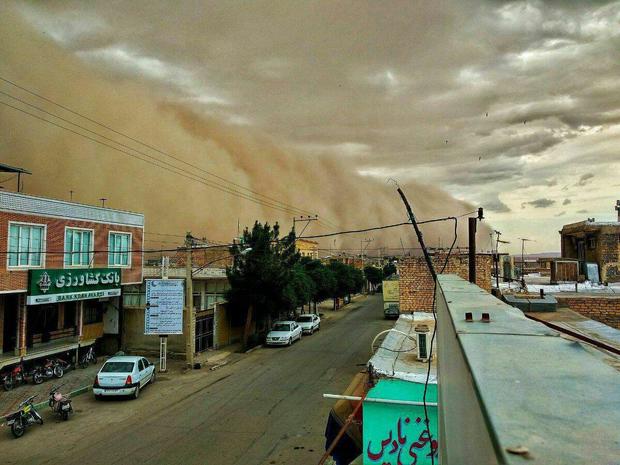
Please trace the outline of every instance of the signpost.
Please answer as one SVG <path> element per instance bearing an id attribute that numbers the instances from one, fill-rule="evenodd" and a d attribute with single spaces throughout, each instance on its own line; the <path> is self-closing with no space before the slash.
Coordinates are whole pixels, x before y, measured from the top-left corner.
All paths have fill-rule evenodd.
<path id="1" fill-rule="evenodd" d="M 145 335 L 160 335 L 160 371 L 166 372 L 167 336 L 170 334 L 183 334 L 184 284 L 184 280 L 180 279 L 146 279 L 146 286 L 145 331 Z"/>

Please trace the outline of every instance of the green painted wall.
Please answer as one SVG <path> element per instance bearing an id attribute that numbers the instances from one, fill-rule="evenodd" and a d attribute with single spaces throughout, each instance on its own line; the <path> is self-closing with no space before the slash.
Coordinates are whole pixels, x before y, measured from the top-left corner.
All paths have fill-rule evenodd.
<path id="1" fill-rule="evenodd" d="M 399 465 L 418 465 L 431 464 L 431 448 L 426 430 L 424 410 L 423 406 L 414 406 L 368 402 L 364 402 L 363 409 L 363 465 Z M 397 379 L 381 379 L 370 391 L 367 398 L 373 398 L 414 401 L 422 401 L 424 385 Z M 437 440 L 437 407 L 427 407 L 433 441 Z M 427 402 L 437 402 L 437 390 L 435 384 L 429 384 L 427 395 Z M 438 464 L 437 455 L 435 455 L 435 463 Z"/>

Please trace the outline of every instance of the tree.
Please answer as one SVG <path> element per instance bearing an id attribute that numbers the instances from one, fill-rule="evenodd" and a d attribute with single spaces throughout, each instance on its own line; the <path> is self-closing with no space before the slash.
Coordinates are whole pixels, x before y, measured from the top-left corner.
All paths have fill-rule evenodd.
<path id="1" fill-rule="evenodd" d="M 385 278 L 386 278 L 397 272 L 397 268 L 393 261 L 391 261 L 383 267 L 383 274 Z"/>
<path id="2" fill-rule="evenodd" d="M 377 268 L 373 266 L 366 266 L 364 269 L 364 274 L 366 278 L 370 283 L 373 289 L 373 293 L 375 287 L 382 282 L 383 278 L 383 271 L 381 268 Z"/>
<path id="3" fill-rule="evenodd" d="M 254 320 L 260 322 L 269 321 L 283 309 L 286 309 L 295 302 L 295 291 L 291 289 L 299 285 L 292 283 L 291 276 L 293 267 L 300 257 L 295 250 L 295 237 L 293 232 L 279 240 L 279 226 L 277 222 L 272 228 L 269 224 L 256 222 L 251 231 L 247 227 L 244 231 L 241 243 L 232 247 L 232 253 L 234 257 L 233 266 L 228 268 L 227 272 L 230 288 L 227 292 L 227 299 L 232 310 L 245 317 L 243 336 L 243 346 L 247 347 Z"/>
<path id="4" fill-rule="evenodd" d="M 314 304 L 314 309 L 316 313 L 317 303 L 325 300 L 333 296 L 337 284 L 334 272 L 320 261 L 311 259 L 307 257 L 303 257 L 301 261 L 306 273 L 313 283 L 313 292 L 311 299 Z"/>
<path id="5" fill-rule="evenodd" d="M 331 296 L 334 298 L 334 309 L 336 309 L 336 299 L 341 298 L 354 292 L 358 292 L 362 289 L 364 281 L 363 273 L 359 270 L 351 266 L 342 263 L 338 261 L 333 261 L 327 266 L 334 274 L 336 281 L 336 286 Z"/>

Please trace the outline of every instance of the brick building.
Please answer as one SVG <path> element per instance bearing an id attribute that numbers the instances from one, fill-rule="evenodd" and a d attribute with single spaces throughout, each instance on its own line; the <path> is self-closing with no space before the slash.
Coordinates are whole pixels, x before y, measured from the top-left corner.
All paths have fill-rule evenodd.
<path id="1" fill-rule="evenodd" d="M 202 248 L 198 246 L 192 250 L 192 286 L 193 292 L 192 303 L 193 307 L 192 318 L 193 333 L 188 337 L 194 337 L 194 350 L 196 354 L 238 341 L 241 337 L 241 327 L 229 314 L 225 299 L 225 293 L 230 288 L 225 268 L 232 265 L 234 259 L 229 246 L 207 246 Z M 144 334 L 144 309 L 146 305 L 146 279 L 160 279 L 164 277 L 172 279 L 186 279 L 186 252 L 182 251 L 164 261 L 165 266 L 144 266 L 145 282 L 127 287 L 123 294 L 124 325 L 123 323 L 123 350 L 130 352 L 150 352 L 157 353 L 159 349 L 159 337 Z M 174 357 L 185 354 L 186 334 L 178 334 L 168 336 L 168 350 Z"/>
<path id="2" fill-rule="evenodd" d="M 424 257 L 406 257 L 401 259 L 398 266 L 400 278 L 399 288 L 400 298 L 400 313 L 406 313 L 419 311 L 428 312 L 432 311 L 432 301 L 434 284 Z M 493 265 L 492 254 L 476 254 L 476 284 L 487 291 L 491 292 L 491 274 Z M 468 254 L 454 254 L 449 258 L 444 274 L 455 274 L 464 279 L 468 279 Z M 434 254 L 431 259 L 438 274 L 445 263 L 446 254 Z"/>
<path id="3" fill-rule="evenodd" d="M 0 250 L 6 257 L 0 261 L 0 366 L 57 353 L 71 351 L 90 345 L 107 334 L 116 340 L 119 330 L 121 286 L 142 282 L 142 253 L 144 217 L 140 214 L 38 197 L 17 193 L 0 191 Z"/>
<path id="4" fill-rule="evenodd" d="M 586 263 L 597 263 L 600 282 L 620 282 L 620 217 L 618 221 L 603 222 L 592 219 L 576 223 L 564 225 L 560 232 L 561 238 L 561 250 L 562 258 L 577 259 L 579 263 L 579 274 L 589 279 L 594 279 L 589 273 Z"/>

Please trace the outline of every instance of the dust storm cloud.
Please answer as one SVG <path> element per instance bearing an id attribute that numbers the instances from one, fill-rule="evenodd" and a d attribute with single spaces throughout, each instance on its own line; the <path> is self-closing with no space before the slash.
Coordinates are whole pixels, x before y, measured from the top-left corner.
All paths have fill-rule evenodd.
<path id="1" fill-rule="evenodd" d="M 309 154 L 298 151 L 268 134 L 247 126 L 233 124 L 199 112 L 191 105 L 169 98 L 148 81 L 107 72 L 106 67 L 86 64 L 25 22 L 17 12 L 5 6 L 0 21 L 0 75 L 24 87 L 178 158 L 172 159 L 33 96 L 5 82 L 0 85 L 1 101 L 117 148 L 122 152 L 67 131 L 4 105 L 0 106 L 0 158 L 7 164 L 24 167 L 34 173 L 25 179 L 25 192 L 68 200 L 71 190 L 75 201 L 96 205 L 103 196 L 109 207 L 143 212 L 146 218 L 147 248 L 179 241 L 147 233 L 182 235 L 186 231 L 218 241 L 229 241 L 237 231 L 237 225 L 251 225 L 254 220 L 278 222 L 289 228 L 294 215 L 318 214 L 322 222 L 310 226 L 305 234 L 319 234 L 335 230 L 367 227 L 406 220 L 406 215 L 392 184 L 358 174 L 352 162 L 321 153 Z M 408 182 L 401 184 L 421 219 L 437 216 L 463 214 L 474 208 L 435 188 Z M 400 229 L 390 233 L 371 233 L 375 240 L 371 247 L 400 247 L 400 237 L 407 246 L 416 245 L 410 230 Z M 425 228 L 426 239 L 435 246 L 441 235 L 445 244 L 451 236 L 451 225 Z M 360 236 L 338 237 L 336 247 L 358 248 Z M 260 201 L 263 205 L 212 187 L 214 183 Z M 235 182 L 236 187 L 209 175 L 205 171 Z M 62 121 L 27 104 L 35 105 L 66 120 Z M 72 126 L 67 120 L 83 127 Z M 290 205 L 300 210 L 290 211 Z"/>

